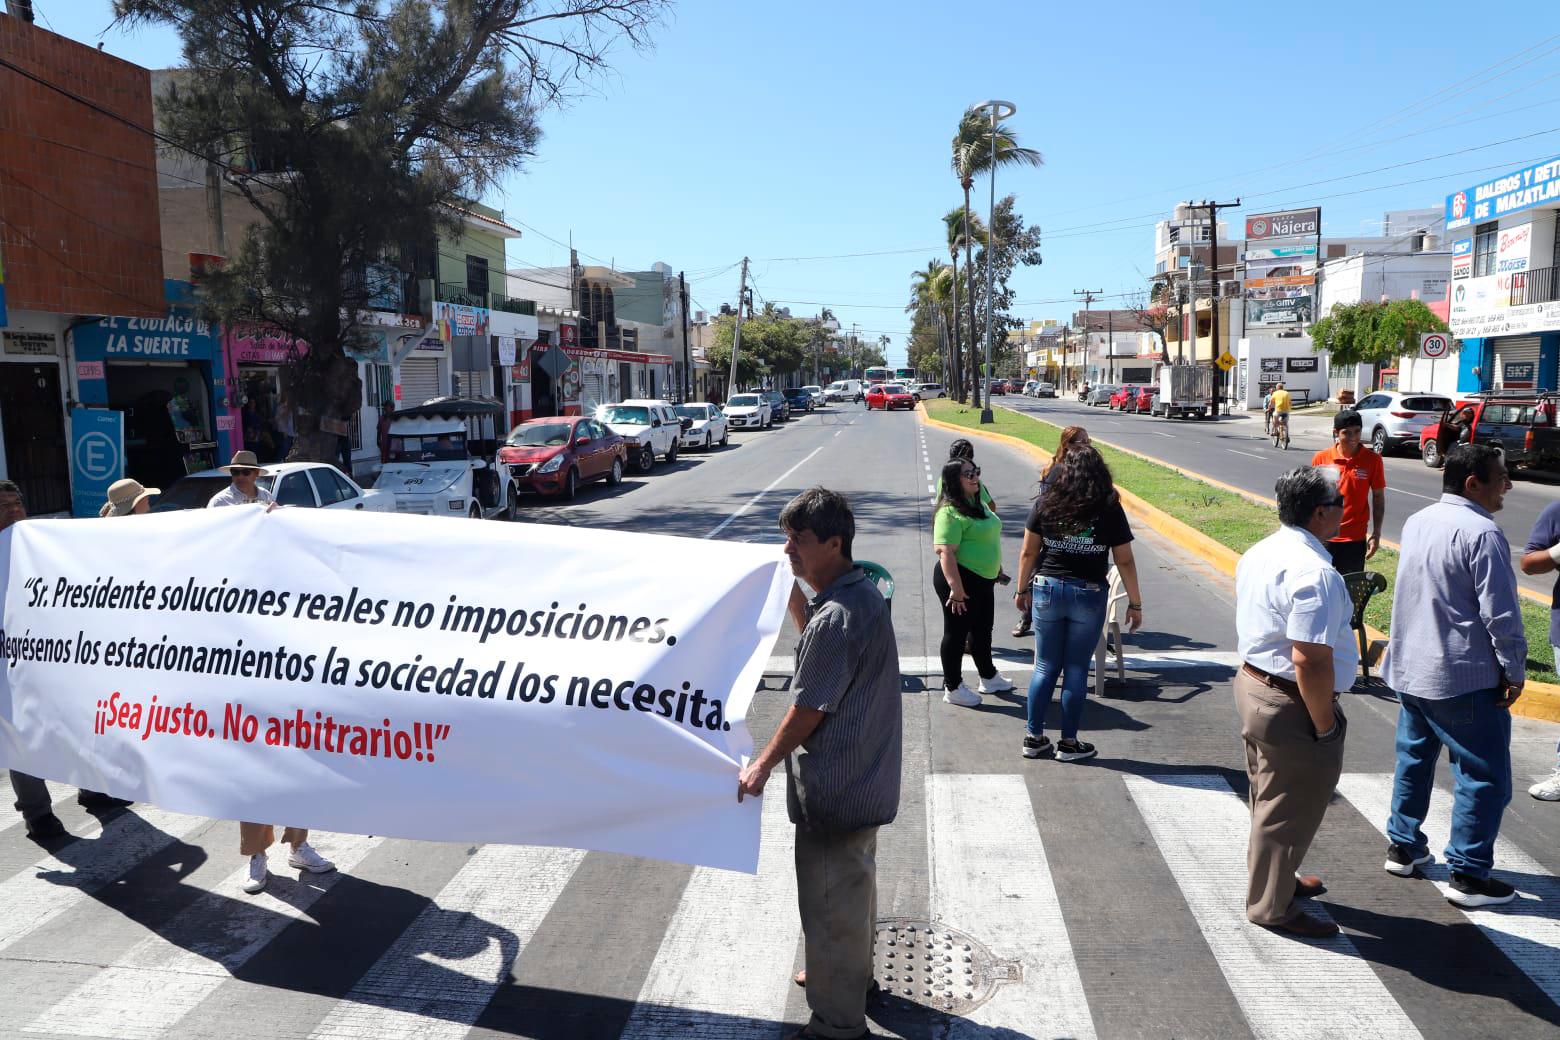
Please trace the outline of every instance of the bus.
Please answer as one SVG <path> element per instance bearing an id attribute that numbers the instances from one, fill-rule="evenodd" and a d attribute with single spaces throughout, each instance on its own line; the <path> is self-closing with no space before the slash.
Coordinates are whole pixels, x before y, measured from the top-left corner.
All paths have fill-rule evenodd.
<path id="1" fill-rule="evenodd" d="M 864 381 L 870 385 L 876 383 L 885 383 L 893 380 L 893 370 L 887 367 L 867 367 L 864 373 Z"/>
<path id="2" fill-rule="evenodd" d="M 896 381 L 903 383 L 909 383 L 916 380 L 916 371 L 912 368 L 898 368 L 894 370 L 894 377 Z"/>

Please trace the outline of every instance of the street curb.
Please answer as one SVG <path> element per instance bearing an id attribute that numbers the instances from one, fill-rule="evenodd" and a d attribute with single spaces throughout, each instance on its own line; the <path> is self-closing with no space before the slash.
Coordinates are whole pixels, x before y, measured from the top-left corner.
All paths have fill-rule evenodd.
<path id="1" fill-rule="evenodd" d="M 1118 488 L 1125 511 L 1147 527 L 1233 578 L 1240 554 L 1159 509 L 1124 488 Z M 1560 685 L 1528 681 L 1523 695 L 1511 709 L 1513 713 L 1537 720 L 1560 723 Z M 921 422 L 962 435 L 972 435 L 1018 448 L 1045 465 L 1051 461 L 1050 453 L 1029 442 L 1010 435 L 950 424 L 931 417 L 920 402 L 916 410 Z M 1269 506 L 1274 503 L 1196 473 L 1165 464 L 1161 461 L 1097 438 L 1091 433 L 1091 439 L 1133 456 Z M 1372 664 L 1379 661 L 1387 646 L 1388 636 L 1368 624 L 1365 629 L 1370 645 Z M 1023 413 L 1008 409 L 1019 416 Z"/>

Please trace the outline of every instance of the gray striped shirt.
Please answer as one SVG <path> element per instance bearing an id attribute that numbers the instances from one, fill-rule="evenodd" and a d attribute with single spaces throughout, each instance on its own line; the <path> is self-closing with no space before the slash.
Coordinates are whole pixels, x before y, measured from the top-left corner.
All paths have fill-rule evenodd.
<path id="1" fill-rule="evenodd" d="M 852 569 L 811 600 L 809 621 L 798 644 L 793 684 L 794 706 L 826 712 L 826 716 L 787 762 L 787 805 L 792 822 L 810 831 L 844 832 L 891 823 L 899 806 L 902 745 L 901 692 L 896 641 L 888 608 L 881 594 L 860 569 Z"/>

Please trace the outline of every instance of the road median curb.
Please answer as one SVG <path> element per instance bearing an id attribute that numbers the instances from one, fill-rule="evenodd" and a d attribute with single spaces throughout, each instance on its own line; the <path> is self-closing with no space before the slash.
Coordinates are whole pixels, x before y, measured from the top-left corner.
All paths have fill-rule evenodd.
<path id="1" fill-rule="evenodd" d="M 1203 560 L 1233 578 L 1240 554 L 1167 513 L 1126 489 L 1118 487 L 1125 511 L 1136 520 L 1187 552 Z M 1537 720 L 1560 723 L 1560 685 L 1528 682 L 1523 695 L 1512 709 L 1513 713 Z M 1043 466 L 1051 461 L 1051 453 L 1023 439 L 1006 434 L 957 425 L 933 418 L 921 403 L 916 409 L 921 422 L 965 436 L 971 435 L 1020 449 Z M 1098 438 L 1090 437 L 1110 447 L 1186 477 L 1238 494 L 1249 500 L 1270 506 L 1274 503 L 1250 492 L 1246 492 Z M 1366 629 L 1373 664 L 1379 661 L 1387 645 L 1387 635 L 1367 624 Z M 1045 421 L 1008 408 L 1014 414 L 1039 422 Z"/>

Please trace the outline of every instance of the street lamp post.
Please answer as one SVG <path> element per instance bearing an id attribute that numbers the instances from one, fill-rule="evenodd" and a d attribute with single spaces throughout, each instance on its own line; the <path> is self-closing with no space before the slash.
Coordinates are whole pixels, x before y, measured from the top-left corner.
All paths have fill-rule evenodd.
<path id="1" fill-rule="evenodd" d="M 989 112 L 992 132 L 991 141 L 990 191 L 988 213 L 986 330 L 982 382 L 984 386 L 983 403 L 980 422 L 987 425 L 994 422 L 991 400 L 992 326 L 992 301 L 994 270 L 995 226 L 994 222 L 995 180 L 997 161 L 997 126 L 1000 121 L 1009 118 L 1016 113 L 1016 106 L 1010 102 L 999 100 L 986 100 L 970 107 L 969 112 Z"/>

